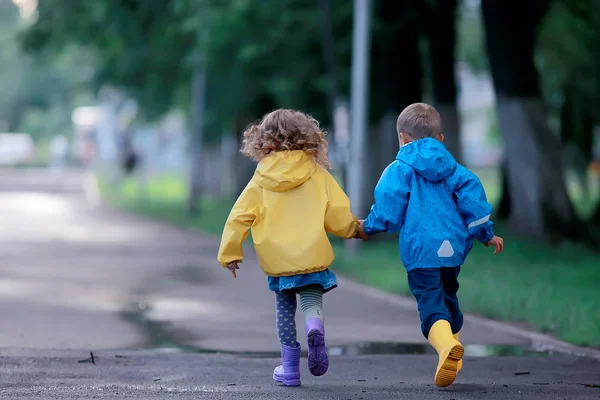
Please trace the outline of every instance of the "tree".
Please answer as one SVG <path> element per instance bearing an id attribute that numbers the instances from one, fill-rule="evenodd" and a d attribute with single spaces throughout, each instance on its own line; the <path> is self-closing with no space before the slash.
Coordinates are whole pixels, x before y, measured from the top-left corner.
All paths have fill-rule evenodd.
<path id="1" fill-rule="evenodd" d="M 594 18 L 599 18 L 599 12 L 594 10 L 595 2 L 588 0 L 558 0 L 550 3 L 549 9 L 536 31 L 537 35 L 534 59 L 539 72 L 541 90 L 553 132 L 560 132 L 560 138 L 565 150 L 564 158 L 566 167 L 576 172 L 583 196 L 587 195 L 588 167 L 592 157 L 593 127 L 600 122 L 597 112 L 600 99 L 597 74 L 600 70 L 600 61 L 594 55 L 600 51 L 600 22 L 594 22 Z M 503 194 L 498 210 L 499 217 L 506 218 L 510 215 L 510 187 L 507 182 L 506 161 L 503 161 Z"/>
<path id="2" fill-rule="evenodd" d="M 538 73 L 534 64 L 534 49 L 537 29 L 549 6 L 549 1 L 528 0 L 524 1 L 508 0 L 501 2 L 482 0 L 482 8 L 486 29 L 486 40 L 494 84 L 497 96 L 497 112 L 506 147 L 507 167 L 507 183 L 510 189 L 510 224 L 513 230 L 519 233 L 542 239 L 563 238 L 582 239 L 583 230 L 569 199 L 563 174 L 563 161 L 562 148 L 559 138 L 553 134 L 548 125 L 541 95 Z M 520 13 L 514 13 L 514 9 L 519 9 Z"/>
<path id="3" fill-rule="evenodd" d="M 203 141 L 212 142 L 225 131 L 242 131 L 244 126 L 274 108 L 280 106 L 301 108 L 314 114 L 316 118 L 326 122 L 326 87 L 321 56 L 319 8 L 316 3 L 294 0 L 265 0 L 260 6 L 244 0 L 212 1 L 179 0 L 174 2 L 150 2 L 139 0 L 105 0 L 69 3 L 56 0 L 40 2 L 38 20 L 24 36 L 24 47 L 36 53 L 59 54 L 65 43 L 74 43 L 93 49 L 98 59 L 98 72 L 95 77 L 96 86 L 110 84 L 124 89 L 139 101 L 145 118 L 156 119 L 174 105 L 189 109 L 192 116 L 197 115 L 198 108 L 190 104 L 190 99 L 199 99 L 193 93 L 199 82 L 196 65 L 199 53 L 205 53 L 206 73 L 210 76 L 206 88 L 206 109 L 201 123 L 196 117 L 193 130 L 197 132 L 204 126 Z M 348 13 L 342 3 L 335 3 L 333 27 L 337 25 L 338 16 L 344 17 Z M 205 29 L 208 41 L 202 46 L 197 38 Z M 192 180 L 192 199 L 199 190 L 197 181 Z M 238 184 L 243 187 L 249 177 L 240 177 Z M 197 140 L 192 151 L 195 155 L 200 154 Z M 195 210 L 194 200 L 190 200 L 191 210 Z M 197 6 L 210 6 L 210 13 L 206 13 L 206 7 Z M 194 176 L 198 176 L 198 168 L 194 168 Z"/>
<path id="4" fill-rule="evenodd" d="M 432 75 L 433 98 L 436 106 L 441 115 L 445 137 L 445 145 L 458 161 L 462 162 L 459 131 L 460 125 L 458 113 L 455 69 L 456 59 L 456 24 L 457 0 L 439 0 L 427 11 L 425 27 L 430 59 Z"/>
<path id="5" fill-rule="evenodd" d="M 186 29 L 173 28 L 173 23 L 180 15 L 178 10 L 168 2 L 149 2 L 138 0 L 64 2 L 59 0 L 39 1 L 37 21 L 22 35 L 23 47 L 32 53 L 56 59 L 69 44 L 73 43 L 93 51 L 97 63 L 94 78 L 96 88 L 108 83 L 125 89 L 140 102 L 143 113 L 148 120 L 158 118 L 172 106 L 176 91 L 183 85 L 190 82 L 189 65 L 183 63 L 190 49 L 194 49 L 195 36 Z"/>
<path id="6" fill-rule="evenodd" d="M 378 128 L 370 129 L 367 146 L 363 187 L 374 187 L 382 171 L 395 157 L 398 151 L 398 142 L 396 128 L 396 120 L 400 112 L 409 104 L 422 101 L 428 94 L 425 89 L 424 80 L 431 78 L 433 89 L 431 95 L 444 120 L 444 130 L 448 139 L 447 146 L 456 158 L 460 160 L 458 112 L 456 102 L 455 59 L 456 27 L 456 13 L 457 1 L 451 0 L 422 2 L 413 0 L 382 0 L 375 3 L 373 29 L 372 50 L 370 120 Z M 365 199 L 359 204 L 372 205 L 372 189 L 364 192 Z M 367 215 L 368 207 L 359 212 Z M 428 51 L 423 50 L 424 41 L 428 46 Z"/>
<path id="7" fill-rule="evenodd" d="M 0 99 L 0 130 L 21 131 L 29 134 L 37 141 L 46 141 L 52 135 L 69 133 L 71 126 L 70 111 L 89 95 L 89 91 L 80 85 L 91 65 L 87 60 L 82 60 L 85 53 L 71 46 L 65 47 L 62 58 L 43 63 L 36 63 L 34 59 L 19 48 L 19 33 L 30 23 L 26 16 L 20 17 L 18 9 L 10 2 L 0 2 L 0 63 L 0 69 L 4 72 L 0 76 L 0 85 L 2 92 Z"/>
<path id="8" fill-rule="evenodd" d="M 264 114 L 278 107 L 299 108 L 311 113 L 326 126 L 330 119 L 327 109 L 328 84 L 324 65 L 321 38 L 322 27 L 317 3 L 293 0 L 279 1 L 269 0 L 264 7 L 256 7 L 254 3 L 245 1 L 233 1 L 227 9 L 222 7 L 213 13 L 211 25 L 216 28 L 210 33 L 209 56 L 209 72 L 213 85 L 209 85 L 209 97 L 211 105 L 211 118 L 215 130 L 234 130 L 241 135 L 246 125 L 258 119 Z M 238 168 L 237 184 L 239 193 L 253 174 L 252 164 L 240 156 L 237 162 Z M 346 12 L 337 12 L 340 6 L 332 10 L 334 31 L 339 20 L 345 18 Z M 340 65 L 335 56 L 332 65 Z"/>

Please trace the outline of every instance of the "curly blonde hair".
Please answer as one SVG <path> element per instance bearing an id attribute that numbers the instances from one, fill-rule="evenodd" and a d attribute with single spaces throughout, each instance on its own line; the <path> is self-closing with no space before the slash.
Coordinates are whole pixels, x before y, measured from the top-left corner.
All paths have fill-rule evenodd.
<path id="1" fill-rule="evenodd" d="M 267 114 L 258 122 L 250 125 L 244 132 L 241 153 L 258 162 L 273 152 L 301 150 L 312 156 L 316 163 L 326 168 L 332 168 L 327 156 L 328 148 L 328 143 L 326 139 L 326 132 L 320 129 L 318 121 L 306 114 L 299 111 L 288 109 L 278 109 Z"/>

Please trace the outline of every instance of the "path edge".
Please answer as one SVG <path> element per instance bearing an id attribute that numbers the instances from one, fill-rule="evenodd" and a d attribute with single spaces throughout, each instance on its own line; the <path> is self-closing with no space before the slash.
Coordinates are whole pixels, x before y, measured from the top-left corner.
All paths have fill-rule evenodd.
<path id="1" fill-rule="evenodd" d="M 600 361 L 600 350 L 582 347 L 570 344 L 559 340 L 549 335 L 517 327 L 508 323 L 490 319 L 470 314 L 465 314 L 464 319 L 470 323 L 523 338 L 529 340 L 532 350 L 542 352 L 549 352 L 554 351 L 565 354 L 595 359 Z M 411 298 L 402 296 L 382 291 L 373 287 L 362 284 L 343 277 L 338 276 L 338 280 L 341 286 L 352 291 L 362 294 L 375 299 L 387 302 L 405 310 L 415 311 L 415 301 Z"/>

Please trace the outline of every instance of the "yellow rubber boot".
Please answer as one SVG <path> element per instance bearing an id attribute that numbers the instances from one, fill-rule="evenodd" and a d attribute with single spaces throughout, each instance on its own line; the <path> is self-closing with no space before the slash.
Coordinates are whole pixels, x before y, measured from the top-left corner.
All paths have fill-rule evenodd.
<path id="1" fill-rule="evenodd" d="M 457 372 L 459 372 L 462 368 L 463 363 L 462 358 L 457 364 Z M 459 338 L 460 332 L 457 333 L 453 335 L 455 340 L 459 341 Z"/>
<path id="2" fill-rule="evenodd" d="M 435 349 L 439 356 L 439 360 L 435 375 L 435 386 L 444 387 L 451 385 L 456 378 L 458 370 L 458 363 L 462 358 L 464 353 L 464 349 L 461 343 L 455 339 L 452 333 L 451 327 L 449 322 L 444 320 L 437 320 L 430 329 L 428 337 L 428 341 Z"/>

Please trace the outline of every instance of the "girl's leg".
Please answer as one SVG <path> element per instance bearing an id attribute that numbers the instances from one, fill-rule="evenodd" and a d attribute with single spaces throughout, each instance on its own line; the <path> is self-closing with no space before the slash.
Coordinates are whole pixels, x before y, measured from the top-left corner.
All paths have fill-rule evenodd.
<path id="1" fill-rule="evenodd" d="M 298 386 L 301 384 L 300 379 L 300 370 L 299 366 L 300 360 L 300 345 L 297 341 L 297 336 L 295 320 L 295 315 L 297 304 L 295 291 L 281 291 L 276 293 L 276 314 L 277 328 L 281 349 L 282 364 L 275 369 L 273 375 L 273 379 L 278 382 L 282 383 L 286 386 Z"/>
<path id="2" fill-rule="evenodd" d="M 300 305 L 301 311 L 306 321 L 312 318 L 317 318 L 324 322 L 323 309 L 323 293 L 321 289 L 317 287 L 307 287 L 299 290 L 300 298 Z"/>
<path id="3" fill-rule="evenodd" d="M 291 347 L 296 347 L 297 339 L 297 333 L 295 320 L 295 316 L 297 305 L 297 301 L 295 291 L 285 291 L 275 292 L 276 296 L 276 303 L 277 311 L 276 318 L 278 335 L 280 343 L 283 345 Z"/>
<path id="4" fill-rule="evenodd" d="M 311 373 L 316 376 L 324 375 L 328 369 L 328 356 L 325 344 L 325 337 L 323 321 L 323 303 L 322 299 L 323 295 L 321 288 L 314 288 L 309 287 L 300 289 L 300 302 L 301 310 L 306 320 L 305 331 L 308 342 L 308 366 Z"/>

